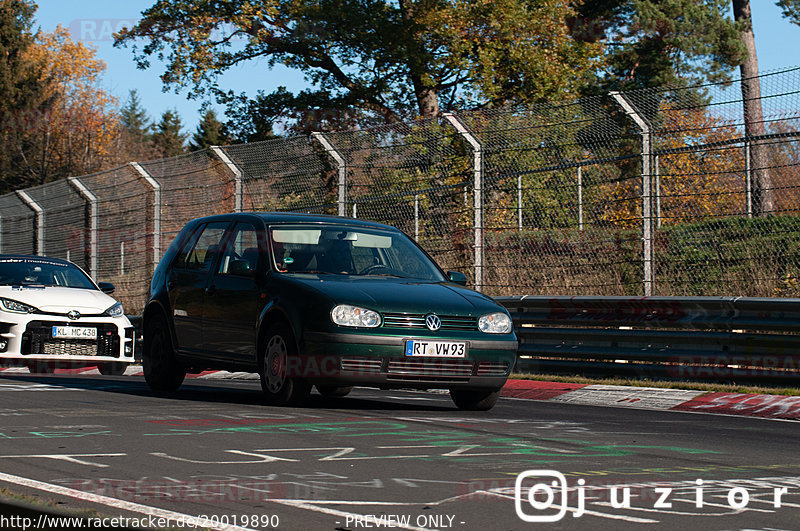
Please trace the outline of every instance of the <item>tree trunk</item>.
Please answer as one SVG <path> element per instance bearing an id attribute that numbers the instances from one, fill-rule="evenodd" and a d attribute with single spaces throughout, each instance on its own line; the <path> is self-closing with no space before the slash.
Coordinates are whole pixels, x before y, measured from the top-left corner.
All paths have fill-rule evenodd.
<path id="1" fill-rule="evenodd" d="M 420 115 L 424 119 L 436 118 L 439 114 L 439 106 L 437 90 L 428 82 L 428 54 L 423 44 L 418 40 L 418 36 L 414 32 L 414 3 L 407 0 L 400 0 L 399 4 L 402 11 L 403 17 L 407 24 L 405 39 L 408 52 L 408 58 L 409 76 L 412 83 Z"/>
<path id="2" fill-rule="evenodd" d="M 761 101 L 760 81 L 758 75 L 758 65 L 751 16 L 750 0 L 732 0 L 734 16 L 735 20 L 744 26 L 740 34 L 743 43 L 747 51 L 747 57 L 740 66 L 744 121 L 745 125 L 745 135 L 749 139 L 753 136 L 759 136 L 765 133 L 764 122 Z M 749 142 L 751 157 L 751 176 L 753 205 L 753 214 L 759 216 L 770 215 L 774 210 L 774 202 L 769 163 L 768 146 L 761 140 L 753 140 Z"/>

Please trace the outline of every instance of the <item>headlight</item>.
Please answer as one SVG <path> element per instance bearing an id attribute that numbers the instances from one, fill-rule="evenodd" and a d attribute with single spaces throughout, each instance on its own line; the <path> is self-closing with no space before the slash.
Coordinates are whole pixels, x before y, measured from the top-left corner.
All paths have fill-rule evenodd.
<path id="1" fill-rule="evenodd" d="M 478 327 L 481 332 L 495 334 L 503 334 L 511 332 L 512 328 L 512 322 L 510 318 L 507 314 L 500 312 L 499 312 L 481 316 L 478 321 Z"/>
<path id="2" fill-rule="evenodd" d="M 336 324 L 342 326 L 371 328 L 380 326 L 381 322 L 381 316 L 376 312 L 368 309 L 347 305 L 339 305 L 332 309 L 331 315 L 332 321 Z"/>
<path id="3" fill-rule="evenodd" d="M 38 311 L 38 309 L 32 306 L 10 299 L 0 298 L 0 305 L 6 310 L 11 312 L 20 313 L 33 313 Z"/>
<path id="4" fill-rule="evenodd" d="M 116 303 L 111 307 L 107 309 L 104 313 L 104 315 L 112 317 L 121 317 L 124 313 L 123 307 L 120 303 Z"/>

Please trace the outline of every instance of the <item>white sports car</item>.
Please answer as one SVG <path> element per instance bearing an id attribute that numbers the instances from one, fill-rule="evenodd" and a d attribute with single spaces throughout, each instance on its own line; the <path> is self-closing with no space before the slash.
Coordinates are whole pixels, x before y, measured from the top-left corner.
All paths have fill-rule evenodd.
<path id="1" fill-rule="evenodd" d="M 0 255 L 0 364 L 27 366 L 31 372 L 52 372 L 55 367 L 68 368 L 97 366 L 102 374 L 121 374 L 134 359 L 134 330 L 120 303 L 108 295 L 115 287 L 107 283 L 96 284 L 81 268 L 66 260 L 38 256 L 20 255 Z"/>

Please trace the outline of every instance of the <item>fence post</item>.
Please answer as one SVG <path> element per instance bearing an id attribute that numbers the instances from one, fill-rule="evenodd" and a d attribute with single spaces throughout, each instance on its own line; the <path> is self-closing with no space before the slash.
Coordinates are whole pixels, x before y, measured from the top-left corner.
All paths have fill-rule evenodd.
<path id="1" fill-rule="evenodd" d="M 234 175 L 234 212 L 241 212 L 243 208 L 243 193 L 242 172 L 219 146 L 210 146 L 210 151 L 220 159 Z"/>
<path id="2" fill-rule="evenodd" d="M 329 155 L 336 163 L 338 175 L 338 196 L 337 203 L 339 216 L 346 216 L 347 186 L 347 170 L 346 161 L 328 139 L 320 132 L 312 132 L 311 136 L 319 142 Z M 355 217 L 355 206 L 353 218 Z"/>
<path id="3" fill-rule="evenodd" d="M 99 214 L 98 209 L 98 198 L 76 177 L 70 177 L 68 180 L 69 184 L 78 191 L 83 198 L 89 203 L 89 221 L 88 225 L 89 231 L 90 253 L 89 260 L 90 276 L 97 280 L 98 270 L 98 218 Z"/>
<path id="4" fill-rule="evenodd" d="M 644 117 L 637 112 L 624 95 L 613 90 L 609 95 L 617 102 L 640 129 L 642 138 L 642 216 L 643 220 L 642 229 L 643 253 L 643 287 L 645 296 L 651 296 L 653 291 L 653 271 L 654 267 L 653 254 L 653 201 L 652 178 L 652 154 L 651 150 L 652 138 L 651 128 Z"/>
<path id="5" fill-rule="evenodd" d="M 517 204 L 518 224 L 518 232 L 521 232 L 523 227 L 523 208 L 522 204 L 523 200 L 522 187 L 522 176 L 518 174 L 517 179 L 517 198 L 518 206 Z"/>
<path id="6" fill-rule="evenodd" d="M 454 128 L 460 133 L 473 149 L 473 175 L 474 183 L 473 187 L 474 201 L 474 240 L 475 256 L 474 261 L 475 277 L 474 288 L 478 291 L 482 291 L 484 284 L 484 235 L 483 212 L 484 208 L 483 195 L 483 147 L 475 135 L 471 133 L 458 117 L 451 113 L 443 113 L 443 115 Z"/>
<path id="7" fill-rule="evenodd" d="M 745 136 L 744 144 L 745 166 L 745 176 L 746 198 L 746 209 L 748 218 L 752 218 L 753 211 L 752 206 L 752 178 L 750 140 Z"/>
<path id="8" fill-rule="evenodd" d="M 578 165 L 577 168 L 577 191 L 578 213 L 578 227 L 581 232 L 584 228 L 583 201 L 582 166 Z"/>
<path id="9" fill-rule="evenodd" d="M 414 193 L 414 204 L 415 236 L 415 241 L 419 242 L 419 195 Z"/>
<path id="10" fill-rule="evenodd" d="M 653 155 L 654 167 L 654 186 L 655 194 L 655 227 L 661 229 L 661 206 L 660 173 L 660 159 L 659 155 Z"/>
<path id="11" fill-rule="evenodd" d="M 153 241 L 153 267 L 155 268 L 159 263 L 161 255 L 161 218 L 162 214 L 161 193 L 161 185 L 137 162 L 129 162 L 130 166 L 153 188 L 154 196 L 153 229 L 154 234 Z"/>
<path id="12" fill-rule="evenodd" d="M 35 214 L 35 219 L 36 229 L 34 232 L 34 245 L 36 254 L 42 256 L 45 254 L 44 237 L 45 224 L 44 215 L 44 211 L 41 206 L 36 203 L 24 190 L 19 190 L 15 192 L 20 198 Z"/>

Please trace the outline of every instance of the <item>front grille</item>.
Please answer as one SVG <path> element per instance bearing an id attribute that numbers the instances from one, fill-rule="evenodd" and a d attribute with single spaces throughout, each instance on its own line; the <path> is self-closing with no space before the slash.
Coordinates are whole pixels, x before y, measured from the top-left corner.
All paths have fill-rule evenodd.
<path id="1" fill-rule="evenodd" d="M 388 363 L 387 372 L 388 377 L 392 379 L 419 379 L 442 380 L 467 379 L 472 375 L 474 362 L 461 359 L 411 359 L 405 358 L 403 359 L 390 359 Z"/>
<path id="2" fill-rule="evenodd" d="M 41 354 L 54 355 L 69 355 L 92 356 L 97 355 L 97 342 L 93 340 L 63 339 L 49 339 L 41 344 Z"/>
<path id="3" fill-rule="evenodd" d="M 390 313 L 383 313 L 383 326 L 390 328 L 426 329 L 425 316 L 428 314 Z M 477 318 L 472 317 L 450 316 L 439 316 L 442 323 L 440 330 L 447 331 L 477 331 Z"/>
<path id="4" fill-rule="evenodd" d="M 356 357 L 341 357 L 341 369 L 343 372 L 364 373 L 380 373 L 382 366 L 382 359 L 376 359 Z"/>
<path id="5" fill-rule="evenodd" d="M 509 370 L 509 363 L 505 361 L 481 361 L 478 366 L 476 373 L 477 376 L 505 376 Z"/>
<path id="6" fill-rule="evenodd" d="M 31 321 L 27 326 L 22 338 L 21 354 L 35 354 L 77 356 L 105 356 L 118 357 L 120 349 L 119 338 L 116 325 L 108 323 L 37 321 Z M 52 326 L 76 326 L 98 328 L 98 340 L 80 339 L 52 339 Z"/>

